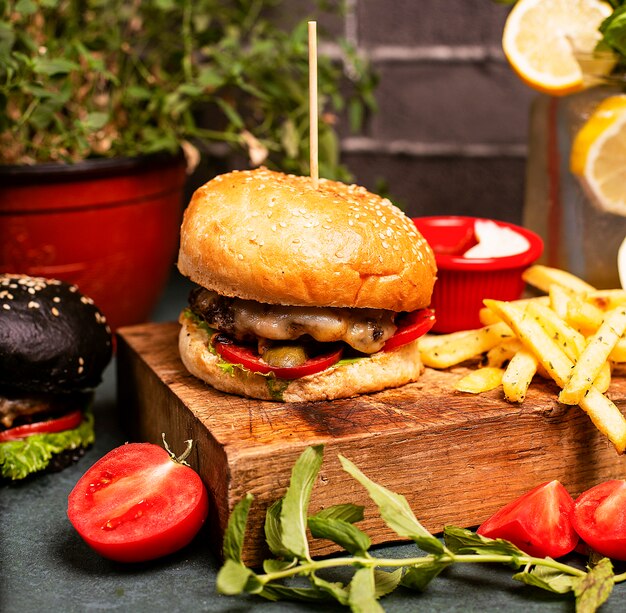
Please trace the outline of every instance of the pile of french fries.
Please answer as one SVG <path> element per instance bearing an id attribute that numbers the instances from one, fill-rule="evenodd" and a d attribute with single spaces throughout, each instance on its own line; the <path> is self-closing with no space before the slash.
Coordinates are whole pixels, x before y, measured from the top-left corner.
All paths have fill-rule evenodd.
<path id="1" fill-rule="evenodd" d="M 457 390 L 470 393 L 481 393 L 501 386 L 506 401 L 522 403 L 535 375 L 553 379 L 561 389 L 558 399 L 561 403 L 580 406 L 621 455 L 626 449 L 626 418 L 606 394 L 615 366 L 626 363 L 626 289 L 598 290 L 571 273 L 550 267 L 536 265 L 527 269 L 523 275 L 525 282 L 546 295 L 508 302 L 486 299 L 480 316 L 483 328 L 442 335 L 427 335 L 420 340 L 421 357 L 426 367 L 445 369 L 473 360 L 479 367 L 460 379 L 456 386 Z"/>

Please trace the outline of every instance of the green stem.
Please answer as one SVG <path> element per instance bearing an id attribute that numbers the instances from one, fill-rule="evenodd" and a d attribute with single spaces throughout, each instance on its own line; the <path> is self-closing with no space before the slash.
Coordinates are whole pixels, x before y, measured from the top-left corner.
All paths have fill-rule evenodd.
<path id="1" fill-rule="evenodd" d="M 296 566 L 272 573 L 256 576 L 263 584 L 300 575 L 306 575 L 314 571 L 325 569 L 349 566 L 366 567 L 386 567 L 390 568 L 419 566 L 431 563 L 434 560 L 451 563 L 459 562 L 470 563 L 490 563 L 511 564 L 543 566 L 552 568 L 569 575 L 578 576 L 585 576 L 586 572 L 566 564 L 561 563 L 549 558 L 539 558 L 528 556 L 514 558 L 509 555 L 479 555 L 475 554 L 455 555 L 450 553 L 442 556 L 424 556 L 413 558 L 392 559 L 371 557 L 332 558 L 310 562 L 302 563 Z M 615 577 L 617 582 L 618 577 L 622 580 L 626 579 L 626 574 Z"/>

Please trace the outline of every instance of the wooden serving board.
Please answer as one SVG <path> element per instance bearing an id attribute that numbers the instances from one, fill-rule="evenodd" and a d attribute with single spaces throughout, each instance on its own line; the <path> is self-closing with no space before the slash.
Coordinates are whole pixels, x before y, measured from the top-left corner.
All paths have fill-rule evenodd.
<path id="1" fill-rule="evenodd" d="M 366 505 L 366 518 L 360 525 L 377 544 L 399 539 L 385 526 L 362 486 L 342 471 L 336 454 L 344 454 L 373 480 L 405 496 L 421 523 L 435 534 L 449 524 L 466 527 L 478 525 L 500 507 L 541 482 L 559 478 L 573 496 L 605 479 L 626 477 L 626 457 L 620 456 L 578 407 L 567 407 L 556 402 L 557 387 L 548 382 L 534 381 L 523 405 L 505 403 L 499 390 L 474 396 L 454 391 L 454 383 L 466 370 L 461 368 L 447 372 L 427 369 L 418 382 L 396 389 L 350 399 L 310 403 L 276 403 L 246 399 L 217 392 L 188 373 L 180 361 L 177 347 L 178 323 L 131 326 L 118 332 L 118 396 L 131 436 L 137 440 L 160 443 L 163 431 L 172 449 L 181 451 L 187 438 L 195 439 L 194 451 L 188 461 L 200 473 L 210 492 L 212 545 L 219 554 L 230 510 L 248 491 L 254 495 L 246 536 L 244 555 L 246 563 L 257 565 L 266 555 L 263 528 L 266 507 L 285 492 L 294 461 L 307 445 L 325 444 L 325 459 L 311 498 L 311 513 L 333 504 L 348 502 Z M 626 408 L 626 379 L 616 377 L 608 393 L 618 406 Z M 333 552 L 332 542 L 312 541 L 311 550 L 314 556 Z"/>

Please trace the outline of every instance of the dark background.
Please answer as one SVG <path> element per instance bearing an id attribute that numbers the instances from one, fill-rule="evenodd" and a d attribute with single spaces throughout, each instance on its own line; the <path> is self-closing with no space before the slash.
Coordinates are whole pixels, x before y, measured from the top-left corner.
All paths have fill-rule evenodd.
<path id="1" fill-rule="evenodd" d="M 346 38 L 369 59 L 379 78 L 376 94 L 379 110 L 369 118 L 361 135 L 350 134 L 344 122 L 340 124 L 342 158 L 357 182 L 374 191 L 382 191 L 410 215 L 454 214 L 477 215 L 521 223 L 522 213 L 529 104 L 535 94 L 516 77 L 501 50 L 502 29 L 511 7 L 488 0 L 346 0 L 346 15 L 316 15 L 316 3 L 312 0 L 287 0 L 273 10 L 274 19 L 288 28 L 307 16 L 318 18 L 318 29 L 331 33 L 330 42 L 320 43 L 318 51 L 342 61 L 339 48 L 332 36 Z"/>

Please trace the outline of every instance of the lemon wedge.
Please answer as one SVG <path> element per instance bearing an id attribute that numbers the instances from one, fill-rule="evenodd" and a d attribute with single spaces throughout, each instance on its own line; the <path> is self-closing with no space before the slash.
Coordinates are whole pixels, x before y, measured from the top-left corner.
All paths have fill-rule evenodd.
<path id="1" fill-rule="evenodd" d="M 519 0 L 507 17 L 503 33 L 503 50 L 509 62 L 519 77 L 531 87 L 539 91 L 553 95 L 563 95 L 582 89 L 586 83 L 580 63 L 576 58 L 576 52 L 591 53 L 600 37 L 599 26 L 612 12 L 611 5 L 600 0 Z"/>
<path id="2" fill-rule="evenodd" d="M 626 217 L 626 95 L 616 95 L 603 100 L 578 132 L 572 144 L 570 159 L 570 171 L 580 177 L 584 186 L 600 209 Z"/>

